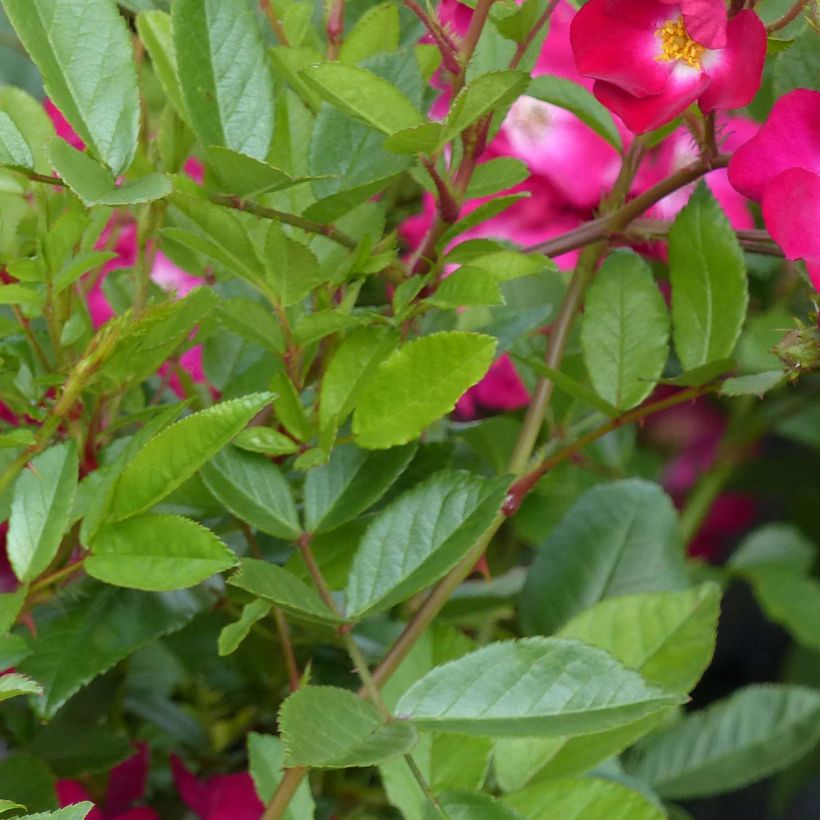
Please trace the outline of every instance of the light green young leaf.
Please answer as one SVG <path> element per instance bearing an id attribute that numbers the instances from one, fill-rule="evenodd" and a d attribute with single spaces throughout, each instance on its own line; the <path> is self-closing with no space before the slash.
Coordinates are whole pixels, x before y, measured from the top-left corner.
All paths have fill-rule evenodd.
<path id="1" fill-rule="evenodd" d="M 483 74 L 468 84 L 459 94 L 453 103 L 444 126 L 443 143 L 447 143 L 487 114 L 510 104 L 526 89 L 530 81 L 529 75 L 520 71 L 498 71 Z"/>
<path id="2" fill-rule="evenodd" d="M 295 453 L 299 449 L 300 445 L 285 434 L 268 427 L 254 426 L 241 431 L 235 438 L 233 442 L 234 446 L 244 450 L 270 456 L 277 456 Z"/>
<path id="3" fill-rule="evenodd" d="M 707 583 L 697 587 L 676 591 L 630 595 L 605 600 L 582 612 L 563 627 L 558 634 L 562 637 L 572 638 L 606 650 L 625 665 L 638 671 L 650 682 L 677 691 L 688 692 L 694 687 L 711 660 L 714 651 L 721 593 L 720 587 L 714 583 Z"/>
<path id="4" fill-rule="evenodd" d="M 696 190 L 673 224 L 669 236 L 670 276 L 672 291 L 673 336 L 677 353 L 683 367 L 688 370 L 731 355 L 745 320 L 748 298 L 747 280 L 742 250 L 727 217 L 707 187 L 702 184 Z"/>
<path id="5" fill-rule="evenodd" d="M 472 545 L 487 529 L 500 510 L 509 482 L 506 478 L 489 480 L 463 472 L 443 471 L 428 478 L 398 498 L 378 514 L 366 531 L 353 562 L 346 591 L 347 615 L 355 620 L 375 609 L 385 609 L 434 583 L 461 560 Z"/>
<path id="6" fill-rule="evenodd" d="M 517 793 L 503 798 L 503 802 L 517 811 L 524 820 L 538 820 L 543 817 L 543 807 L 548 806 L 555 817 L 564 820 L 591 820 L 595 818 L 606 818 L 610 820 L 663 820 L 667 816 L 663 810 L 649 801 L 643 794 L 615 781 L 589 778 L 582 778 L 537 784 Z"/>
<path id="7" fill-rule="evenodd" d="M 481 163 L 476 167 L 465 195 L 467 199 L 482 198 L 513 187 L 528 178 L 529 172 L 527 165 L 520 160 L 513 157 L 496 157 Z"/>
<path id="8" fill-rule="evenodd" d="M 355 330 L 346 337 L 329 361 L 322 380 L 321 397 L 319 409 L 319 423 L 322 430 L 328 429 L 334 422 L 338 425 L 343 424 L 355 404 L 359 391 L 371 373 L 398 343 L 398 333 L 383 327 L 370 326 Z"/>
<path id="9" fill-rule="evenodd" d="M 491 644 L 458 660 L 442 664 L 411 687 L 398 702 L 396 713 L 426 730 L 490 736 L 537 736 L 580 735 L 621 726 L 685 700 L 684 696 L 650 685 L 637 673 L 623 666 L 605 651 L 575 641 L 552 638 L 529 638 Z"/>
<path id="10" fill-rule="evenodd" d="M 247 743 L 250 773 L 260 800 L 266 804 L 271 800 L 282 777 L 285 751 L 283 744 L 279 737 L 250 732 Z M 314 817 L 315 805 L 307 779 L 300 784 L 283 816 L 283 820 L 301 820 Z"/>
<path id="11" fill-rule="evenodd" d="M 235 516 L 260 531 L 279 538 L 290 540 L 299 536 L 300 528 L 297 511 L 287 482 L 276 465 L 263 456 L 240 450 L 234 447 L 226 447 L 201 468 L 201 475 L 210 492 Z"/>
<path id="12" fill-rule="evenodd" d="M 47 150 L 49 160 L 61 178 L 80 198 L 87 207 L 102 205 L 119 206 L 149 202 L 169 196 L 172 192 L 172 187 L 169 177 L 160 173 L 152 173 L 139 179 L 127 182 L 118 187 L 112 173 L 92 158 L 74 148 L 66 141 L 58 137 L 53 137 L 48 141 Z"/>
<path id="13" fill-rule="evenodd" d="M 304 492 L 304 508 L 305 530 L 312 533 L 320 533 L 334 529 L 368 509 L 379 500 L 406 468 L 417 450 L 414 445 L 373 452 L 364 451 L 352 445 L 344 445 L 334 449 L 328 464 L 310 470 L 306 478 Z"/>
<path id="14" fill-rule="evenodd" d="M 14 489 L 7 543 L 7 553 L 15 574 L 21 582 L 26 583 L 33 580 L 44 571 L 55 557 L 62 539 L 69 525 L 78 481 L 78 456 L 74 442 L 53 446 L 32 460 L 30 467 L 19 476 Z"/>
<path id="15" fill-rule="evenodd" d="M 282 739 L 286 748 L 286 766 L 304 765 L 319 768 L 342 768 L 373 765 L 408 752 L 417 742 L 417 734 L 412 724 L 397 719 L 386 724 L 374 707 L 349 691 L 327 686 L 306 686 L 294 693 L 284 701 L 279 713 L 279 723 Z"/>
<path id="16" fill-rule="evenodd" d="M 49 174 L 51 169 L 45 155 L 44 147 L 49 138 L 55 134 L 54 126 L 40 102 L 21 89 L 10 85 L 0 86 L 0 108 L 13 122 L 17 130 L 21 133 L 33 156 L 33 169 L 40 173 Z"/>
<path id="17" fill-rule="evenodd" d="M 177 516 L 142 514 L 100 528 L 90 545 L 92 553 L 85 561 L 84 568 L 89 575 L 112 585 L 148 591 L 170 591 L 192 586 L 235 565 L 237 560 L 233 552 L 212 532 L 194 521 Z"/>
<path id="18" fill-rule="evenodd" d="M 0 165 L 4 165 L 29 169 L 34 169 L 34 158 L 30 148 L 23 135 L 9 115 L 0 110 Z"/>
<path id="19" fill-rule="evenodd" d="M 251 419 L 271 401 L 271 394 L 258 393 L 218 404 L 187 417 L 158 434 L 143 447 L 121 474 L 114 489 L 109 515 L 111 521 L 118 521 L 148 510 L 188 479 L 231 440 Z"/>
<path id="20" fill-rule="evenodd" d="M 139 133 L 140 110 L 133 50 L 125 21 L 111 0 L 3 0 L 6 12 L 18 35 L 41 72 L 47 93 L 84 141 L 116 176 L 127 170 L 135 154 Z"/>
<path id="21" fill-rule="evenodd" d="M 533 79 L 527 91 L 528 95 L 544 102 L 570 111 L 608 142 L 619 152 L 623 149 L 622 140 L 610 112 L 588 90 L 567 79 L 555 76 L 544 75 Z"/>
<path id="22" fill-rule="evenodd" d="M 24 806 L 18 803 L 12 801 L 6 800 L 0 800 L 0 813 L 4 814 L 8 812 L 16 809 L 25 810 Z"/>
<path id="23" fill-rule="evenodd" d="M 684 799 L 703 797 L 732 791 L 783 769 L 806 754 L 820 739 L 820 692 L 803 687 L 780 685 L 756 685 L 746 687 L 705 709 L 687 715 L 673 725 L 639 743 L 627 761 L 627 772 L 650 784 L 665 799 Z"/>
<path id="24" fill-rule="evenodd" d="M 324 623 L 339 623 L 340 619 L 327 606 L 314 588 L 280 566 L 257 559 L 243 558 L 238 571 L 228 579 L 228 583 L 275 604 L 286 612 L 308 620 Z"/>
<path id="25" fill-rule="evenodd" d="M 43 689 L 38 683 L 27 676 L 15 673 L 0 675 L 0 702 L 13 697 L 24 695 L 43 695 Z"/>
<path id="26" fill-rule="evenodd" d="M 481 334 L 454 331 L 436 333 L 416 339 L 392 353 L 366 382 L 357 401 L 353 422 L 353 431 L 359 446 L 376 449 L 405 443 L 417 437 L 426 426 L 452 410 L 460 396 L 483 377 L 492 361 L 497 340 Z"/>
<path id="27" fill-rule="evenodd" d="M 13 592 L 5 593 L 0 594 L 0 634 L 6 634 L 14 624 L 21 609 L 27 595 L 28 589 L 26 585 L 21 585 L 18 589 Z"/>
<path id="28" fill-rule="evenodd" d="M 39 812 L 32 814 L 27 814 L 20 818 L 20 820 L 84 820 L 94 808 L 94 804 L 88 801 L 82 801 L 53 811 L 43 812 Z"/>
<path id="29" fill-rule="evenodd" d="M 578 500 L 538 552 L 525 584 L 520 610 L 522 624 L 528 633 L 551 634 L 572 617 L 600 600 L 630 593 L 684 589 L 688 584 L 679 532 L 677 515 L 670 499 L 659 486 L 639 479 L 629 479 L 595 486 Z"/>
<path id="30" fill-rule="evenodd" d="M 252 8 L 245 0 L 175 0 L 172 9 L 173 34 L 182 92 L 194 131 L 205 146 L 222 146 L 260 160 L 266 159 L 273 135 L 274 117 L 273 83 L 259 26 Z"/>
<path id="31" fill-rule="evenodd" d="M 189 116 L 183 99 L 173 38 L 171 15 L 161 10 L 150 9 L 138 13 L 136 23 L 139 36 L 151 59 L 152 66 L 168 99 L 181 119 L 189 123 Z"/>
<path id="32" fill-rule="evenodd" d="M 669 316 L 663 297 L 654 282 L 649 266 L 635 252 L 624 250 L 611 254 L 597 274 L 587 293 L 581 331 L 581 341 L 585 364 L 596 391 L 608 402 L 621 410 L 628 410 L 641 403 L 653 390 L 657 379 L 662 373 L 669 354 Z"/>
<path id="33" fill-rule="evenodd" d="M 400 22 L 398 8 L 392 0 L 388 0 L 366 10 L 359 18 L 354 26 L 346 34 L 339 52 L 339 61 L 353 65 L 364 59 L 380 52 L 391 52 L 399 49 L 400 29 Z"/>
<path id="34" fill-rule="evenodd" d="M 419 154 L 432 152 L 441 144 L 443 132 L 442 124 L 428 122 L 408 128 L 393 133 L 384 140 L 384 148 L 396 154 Z"/>
<path id="35" fill-rule="evenodd" d="M 428 800 L 424 807 L 423 820 L 440 820 L 444 815 L 451 820 L 522 820 L 521 814 L 499 802 L 489 795 L 483 792 L 474 792 L 459 790 L 449 790 L 437 796 L 438 807 Z"/>
<path id="36" fill-rule="evenodd" d="M 253 626 L 268 615 L 273 605 L 269 602 L 261 599 L 255 599 L 244 606 L 238 620 L 222 628 L 218 640 L 218 652 L 220 656 L 226 656 L 234 653 L 249 634 Z"/>
<path id="37" fill-rule="evenodd" d="M 429 303 L 443 308 L 456 309 L 463 307 L 481 305 L 504 305 L 505 301 L 496 277 L 484 269 L 467 265 L 460 268 L 445 278 L 432 295 L 425 300 Z"/>
<path id="38" fill-rule="evenodd" d="M 18 671 L 39 681 L 46 693 L 38 703 L 38 712 L 45 717 L 53 716 L 66 700 L 93 679 L 136 650 L 164 635 L 182 628 L 200 611 L 211 604 L 211 598 L 200 591 L 185 590 L 169 593 L 147 593 L 90 583 L 69 600 L 64 601 L 53 619 L 38 625 L 38 635 L 31 642 L 32 652 L 18 666 Z"/>
<path id="39" fill-rule="evenodd" d="M 339 109 L 388 135 L 423 124 L 425 119 L 409 99 L 390 82 L 363 68 L 336 63 L 306 66 L 300 73 L 301 78 L 316 93 Z"/>

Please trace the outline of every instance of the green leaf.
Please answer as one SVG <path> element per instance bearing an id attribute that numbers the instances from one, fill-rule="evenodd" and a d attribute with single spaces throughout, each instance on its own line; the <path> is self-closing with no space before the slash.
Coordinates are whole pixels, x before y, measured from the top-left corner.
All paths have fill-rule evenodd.
<path id="1" fill-rule="evenodd" d="M 436 333 L 414 340 L 395 351 L 381 364 L 365 385 L 358 400 L 354 415 L 353 430 L 358 444 L 364 447 L 378 449 L 406 443 L 417 437 L 426 426 L 452 410 L 459 397 L 485 375 L 492 361 L 496 343 L 492 337 L 473 333 L 453 331 Z"/>
<path id="2" fill-rule="evenodd" d="M 314 588 L 280 566 L 256 559 L 246 558 L 241 561 L 238 571 L 229 578 L 228 583 L 272 602 L 287 612 L 306 619 L 323 623 L 339 623 L 340 619 L 324 602 Z"/>
<path id="3" fill-rule="evenodd" d="M 27 586 L 23 585 L 13 592 L 5 593 L 0 594 L 0 634 L 4 634 L 8 632 L 14 624 L 25 601 L 28 591 Z"/>
<path id="4" fill-rule="evenodd" d="M 183 95 L 194 131 L 204 146 L 222 146 L 260 160 L 265 160 L 272 140 L 274 121 L 273 85 L 260 29 L 253 10 L 245 0 L 176 0 L 172 7 L 173 35 Z"/>
<path id="5" fill-rule="evenodd" d="M 139 179 L 125 183 L 118 187 L 112 173 L 92 158 L 74 148 L 67 142 L 58 137 L 52 137 L 47 144 L 47 151 L 50 162 L 64 182 L 78 195 L 87 207 L 98 205 L 119 206 L 149 202 L 169 196 L 173 190 L 170 180 L 165 174 L 153 173 Z"/>
<path id="6" fill-rule="evenodd" d="M 46 810 L 57 807 L 55 787 L 56 783 L 54 775 L 43 761 L 25 752 L 10 755 L 0 762 L 0 794 L 33 810 Z"/>
<path id="7" fill-rule="evenodd" d="M 543 75 L 533 79 L 527 90 L 528 95 L 545 102 L 570 111 L 615 148 L 619 152 L 624 149 L 621 138 L 611 114 L 588 90 L 565 78 L 547 75 Z"/>
<path id="8" fill-rule="evenodd" d="M 568 619 L 601 600 L 631 593 L 681 589 L 688 585 L 678 527 L 677 515 L 671 501 L 659 486 L 639 479 L 630 479 L 594 486 L 578 500 L 538 552 L 525 584 L 520 610 L 522 624 L 528 633 L 550 634 L 562 626 Z"/>
<path id="9" fill-rule="evenodd" d="M 745 396 L 749 395 L 762 398 L 764 394 L 775 388 L 784 384 L 788 381 L 788 375 L 783 369 L 739 376 L 726 379 L 721 386 L 720 391 L 721 395 L 732 397 Z"/>
<path id="10" fill-rule="evenodd" d="M 218 641 L 218 652 L 220 656 L 226 656 L 235 652 L 248 635 L 254 625 L 269 614 L 272 607 L 270 602 L 260 599 L 255 599 L 244 606 L 239 619 L 233 623 L 227 625 L 221 630 Z"/>
<path id="11" fill-rule="evenodd" d="M 53 619 L 39 623 L 37 636 L 31 641 L 32 653 L 18 665 L 18 671 L 39 681 L 45 693 L 38 703 L 38 711 L 45 717 L 52 717 L 64 702 L 86 684 L 141 647 L 164 635 L 182 628 L 201 610 L 210 604 L 210 599 L 201 592 L 187 590 L 170 593 L 147 593 L 89 583 L 79 591 L 74 588 L 72 599 L 64 600 Z"/>
<path id="12" fill-rule="evenodd" d="M 513 157 L 496 157 L 477 165 L 470 182 L 465 195 L 467 199 L 482 198 L 513 187 L 527 179 L 529 175 L 529 170 L 525 163 Z"/>
<path id="13" fill-rule="evenodd" d="M 308 472 L 304 492 L 304 506 L 305 530 L 312 533 L 326 532 L 343 524 L 368 509 L 379 500 L 406 468 L 417 450 L 414 445 L 373 452 L 364 451 L 351 444 L 335 448 L 329 462 Z"/>
<path id="14" fill-rule="evenodd" d="M 327 276 L 321 269 L 316 255 L 307 246 L 285 234 L 281 226 L 274 221 L 268 226 L 264 252 L 264 260 L 266 267 L 266 280 L 281 307 L 288 307 L 300 301 L 314 288 L 328 280 Z"/>
<path id="15" fill-rule="evenodd" d="M 234 447 L 226 447 L 201 469 L 201 475 L 210 492 L 235 516 L 260 531 L 287 540 L 295 539 L 301 531 L 295 505 L 288 484 L 275 464 L 263 456 L 242 451 Z"/>
<path id="16" fill-rule="evenodd" d="M 664 799 L 686 799 L 708 796 L 732 791 L 788 767 L 815 746 L 820 738 L 820 692 L 797 686 L 773 685 L 756 685 L 747 687 L 701 711 L 688 714 L 675 724 L 641 742 L 627 760 L 627 772 L 649 783 Z"/>
<path id="17" fill-rule="evenodd" d="M 517 811 L 524 820 L 539 820 L 543 815 L 543 808 L 548 805 L 550 812 L 564 820 L 591 820 L 595 818 L 609 818 L 613 820 L 663 820 L 667 816 L 663 810 L 649 801 L 644 795 L 620 783 L 602 779 L 584 778 L 537 784 L 518 793 L 503 798 L 503 802 Z"/>
<path id="18" fill-rule="evenodd" d="M 132 45 L 124 19 L 110 0 L 4 0 L 4 8 L 18 35 L 41 72 L 47 93 L 84 141 L 116 176 L 127 170 L 135 154 L 139 133 L 140 107 Z"/>
<path id="19" fill-rule="evenodd" d="M 424 820 L 440 820 L 443 816 L 452 820 L 521 820 L 521 816 L 514 810 L 505 806 L 490 796 L 484 793 L 455 790 L 451 790 L 437 796 L 438 809 L 431 801 L 427 801 L 424 810 Z"/>
<path id="20" fill-rule="evenodd" d="M 25 810 L 24 806 L 18 803 L 12 801 L 6 800 L 0 800 L 0 813 L 6 813 L 15 809 Z"/>
<path id="21" fill-rule="evenodd" d="M 509 483 L 506 478 L 488 480 L 463 472 L 445 471 L 431 476 L 398 498 L 378 514 L 366 531 L 353 562 L 346 591 L 347 616 L 356 619 L 375 609 L 384 609 L 431 585 L 460 561 L 474 543 L 488 528 L 499 511 Z"/>
<path id="22" fill-rule="evenodd" d="M 820 91 L 820 55 L 817 48 L 817 32 L 811 24 L 796 38 L 792 46 L 778 56 L 774 66 L 774 85 L 778 98 L 798 88 Z"/>
<path id="23" fill-rule="evenodd" d="M 21 89 L 9 85 L 0 87 L 0 109 L 8 115 L 23 138 L 33 156 L 33 167 L 36 172 L 48 174 L 51 170 L 45 156 L 44 146 L 48 139 L 55 134 L 55 128 L 40 102 Z"/>
<path id="24" fill-rule="evenodd" d="M 734 359 L 726 358 L 707 363 L 688 370 L 673 378 L 661 379 L 660 383 L 686 387 L 693 386 L 699 386 L 714 381 L 721 376 L 735 368 Z"/>
<path id="25" fill-rule="evenodd" d="M 43 695 L 42 687 L 35 681 L 24 675 L 13 673 L 0 675 L 0 702 L 13 697 L 25 695 Z"/>
<path id="26" fill-rule="evenodd" d="M 584 361 L 595 389 L 605 400 L 620 410 L 628 410 L 641 403 L 653 391 L 657 379 L 662 373 L 669 354 L 669 317 L 663 297 L 654 282 L 650 268 L 641 257 L 628 249 L 609 255 L 588 290 L 584 307 L 581 339 Z"/>
<path id="27" fill-rule="evenodd" d="M 18 579 L 24 583 L 31 581 L 45 571 L 57 554 L 60 544 L 69 524 L 78 482 L 78 459 L 76 446 L 72 443 L 53 446 L 32 460 L 29 468 L 22 473 L 15 484 L 10 517 L 7 546 L 9 560 Z"/>
<path id="28" fill-rule="evenodd" d="M 34 169 L 34 158 L 30 148 L 23 135 L 9 115 L 4 112 L 0 111 L 0 165 L 4 165 L 29 169 Z"/>
<path id="29" fill-rule="evenodd" d="M 31 814 L 24 815 L 20 820 L 84 820 L 94 808 L 94 804 L 88 801 L 82 801 L 54 811 Z"/>
<path id="30" fill-rule="evenodd" d="M 647 681 L 675 691 L 688 692 L 695 686 L 711 660 L 714 651 L 721 593 L 720 587 L 713 582 L 678 591 L 630 595 L 601 601 L 572 619 L 558 633 L 561 637 L 572 638 L 606 650 L 625 665 L 640 672 Z"/>
<path id="31" fill-rule="evenodd" d="M 448 228 L 438 241 L 437 248 L 442 249 L 449 245 L 452 240 L 460 234 L 489 220 L 521 200 L 530 196 L 528 191 L 496 197 L 483 203 L 470 212 L 464 215 L 456 222 Z"/>
<path id="32" fill-rule="evenodd" d="M 397 154 L 419 154 L 432 152 L 439 146 L 442 140 L 443 129 L 441 124 L 428 122 L 393 133 L 384 140 L 383 144 L 385 149 Z"/>
<path id="33" fill-rule="evenodd" d="M 152 66 L 168 99 L 181 119 L 189 123 L 190 119 L 182 94 L 173 37 L 171 16 L 166 12 L 156 9 L 139 12 L 136 22 L 138 34 L 150 57 Z"/>
<path id="34" fill-rule="evenodd" d="M 405 721 L 384 722 L 374 707 L 347 690 L 324 686 L 306 686 L 294 693 L 284 701 L 279 713 L 280 732 L 286 748 L 286 766 L 304 765 L 319 768 L 344 768 L 354 766 L 369 766 L 408 752 L 416 743 L 417 735 L 413 726 Z"/>
<path id="35" fill-rule="evenodd" d="M 313 91 L 341 110 L 388 135 L 423 124 L 425 119 L 409 99 L 390 82 L 365 69 L 337 63 L 306 66 L 299 75 Z"/>
<path id="36" fill-rule="evenodd" d="M 250 732 L 247 740 L 250 773 L 261 801 L 266 804 L 271 800 L 282 777 L 285 750 L 282 742 L 278 737 Z M 315 806 L 307 780 L 304 780 L 296 791 L 283 815 L 283 820 L 301 820 L 314 817 Z"/>
<path id="37" fill-rule="evenodd" d="M 816 546 L 798 530 L 790 525 L 774 523 L 758 528 L 744 538 L 732 554 L 727 564 L 727 568 L 734 573 L 744 574 L 749 571 L 764 570 L 771 566 L 789 568 L 799 573 L 808 573 L 813 565 L 816 554 Z"/>
<path id="38" fill-rule="evenodd" d="M 284 434 L 271 428 L 266 427 L 254 426 L 241 431 L 235 438 L 233 442 L 234 446 L 246 451 L 264 454 L 270 456 L 275 456 L 291 454 L 299 450 L 299 444 Z"/>
<path id="39" fill-rule="evenodd" d="M 85 560 L 84 568 L 90 576 L 113 585 L 149 591 L 170 591 L 192 586 L 235 565 L 237 561 L 235 555 L 209 530 L 194 521 L 179 516 L 142 514 L 101 528 L 90 545 L 93 554 Z"/>
<path id="40" fill-rule="evenodd" d="M 333 355 L 328 364 L 322 380 L 321 397 L 319 408 L 319 423 L 322 430 L 328 429 L 334 422 L 338 425 L 342 425 L 353 408 L 362 386 L 375 369 L 398 343 L 398 334 L 391 330 L 381 327 L 364 327 L 353 331 L 347 336 Z"/>
<path id="41" fill-rule="evenodd" d="M 529 638 L 491 644 L 458 660 L 440 665 L 411 687 L 399 701 L 395 714 L 411 720 L 422 729 L 488 736 L 532 736 L 581 735 L 623 725 L 685 700 L 682 695 L 668 692 L 649 684 L 637 673 L 628 669 L 602 650 L 575 641 L 550 638 Z"/>
<path id="42" fill-rule="evenodd" d="M 183 419 L 152 438 L 137 454 L 118 479 L 111 502 L 110 517 L 114 522 L 148 510 L 188 479 L 231 440 L 247 423 L 271 401 L 271 394 L 258 393 L 218 404 Z"/>
<path id="43" fill-rule="evenodd" d="M 675 347 L 682 366 L 687 370 L 730 356 L 738 339 L 746 315 L 748 292 L 743 253 L 728 219 L 707 187 L 701 184 L 672 224 L 669 237 L 670 277 L 672 289 L 672 313 Z"/>
<path id="44" fill-rule="evenodd" d="M 529 75 L 520 71 L 497 71 L 483 74 L 469 83 L 458 95 L 452 105 L 444 126 L 442 144 L 450 141 L 487 114 L 512 103 L 527 87 L 530 81 Z"/>
<path id="45" fill-rule="evenodd" d="M 462 266 L 458 270 L 447 276 L 432 295 L 425 300 L 429 303 L 444 308 L 457 309 L 461 307 L 480 305 L 504 305 L 505 301 L 496 277 L 487 271 L 473 266 Z"/>
<path id="46" fill-rule="evenodd" d="M 339 52 L 339 61 L 353 65 L 372 55 L 386 51 L 395 51 L 399 48 L 400 30 L 399 8 L 389 0 L 366 10 L 345 37 Z"/>
<path id="47" fill-rule="evenodd" d="M 208 149 L 207 157 L 209 165 L 214 169 L 225 190 L 242 197 L 252 197 L 281 190 L 304 182 L 304 179 L 295 179 L 281 170 L 261 161 L 223 147 L 213 146 Z"/>

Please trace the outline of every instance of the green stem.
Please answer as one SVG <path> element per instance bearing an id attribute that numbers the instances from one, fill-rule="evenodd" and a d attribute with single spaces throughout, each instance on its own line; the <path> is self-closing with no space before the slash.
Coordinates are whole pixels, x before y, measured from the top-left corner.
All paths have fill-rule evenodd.
<path id="1" fill-rule="evenodd" d="M 281 780 L 271 800 L 268 804 L 260 820 L 279 820 L 283 817 L 301 782 L 308 773 L 308 767 L 294 767 L 285 769 Z"/>

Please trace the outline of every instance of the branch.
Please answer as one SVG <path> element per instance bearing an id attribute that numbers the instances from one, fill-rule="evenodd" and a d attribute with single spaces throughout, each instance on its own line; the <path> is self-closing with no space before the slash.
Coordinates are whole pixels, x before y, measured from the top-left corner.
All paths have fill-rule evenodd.
<path id="1" fill-rule="evenodd" d="M 782 16 L 766 26 L 766 32 L 770 34 L 784 28 L 797 18 L 807 4 L 808 0 L 797 0 L 791 8 Z"/>

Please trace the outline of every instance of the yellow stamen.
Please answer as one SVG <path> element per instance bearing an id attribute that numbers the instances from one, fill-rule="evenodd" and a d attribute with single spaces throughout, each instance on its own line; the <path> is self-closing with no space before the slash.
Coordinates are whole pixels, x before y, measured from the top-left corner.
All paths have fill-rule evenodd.
<path id="1" fill-rule="evenodd" d="M 660 40 L 662 52 L 657 59 L 663 61 L 672 61 L 679 60 L 698 70 L 701 66 L 701 57 L 706 48 L 694 41 L 687 32 L 682 16 L 674 21 L 668 21 L 655 31 Z"/>

